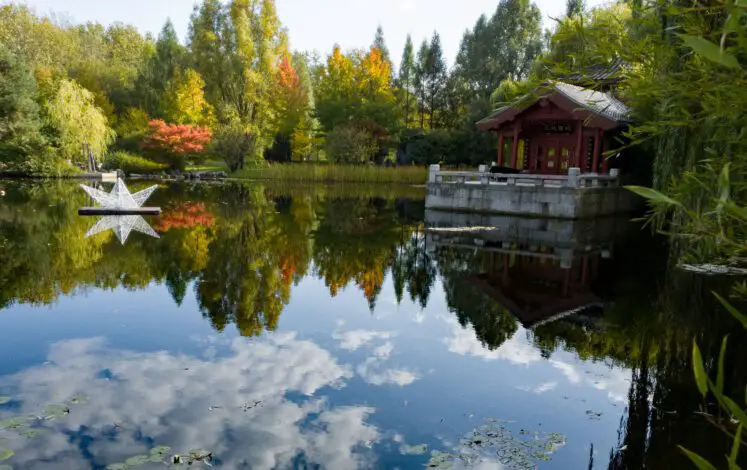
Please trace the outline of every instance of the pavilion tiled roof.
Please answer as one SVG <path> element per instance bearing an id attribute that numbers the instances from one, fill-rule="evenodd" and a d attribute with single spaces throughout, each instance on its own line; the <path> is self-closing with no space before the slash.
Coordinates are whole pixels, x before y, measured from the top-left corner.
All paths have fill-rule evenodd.
<path id="1" fill-rule="evenodd" d="M 554 82 L 554 89 L 587 110 L 611 120 L 619 122 L 630 122 L 630 111 L 628 107 L 609 93 L 600 92 L 561 82 Z"/>
<path id="2" fill-rule="evenodd" d="M 581 108 L 605 118 L 619 123 L 630 122 L 630 109 L 623 103 L 609 93 L 597 91 L 558 81 L 548 83 L 548 92 L 555 92 L 561 94 L 576 104 Z M 477 123 L 486 124 L 500 116 L 507 111 L 514 108 L 524 108 L 529 106 L 541 97 L 533 93 L 523 96 L 511 104 L 497 109 L 490 115 Z"/>

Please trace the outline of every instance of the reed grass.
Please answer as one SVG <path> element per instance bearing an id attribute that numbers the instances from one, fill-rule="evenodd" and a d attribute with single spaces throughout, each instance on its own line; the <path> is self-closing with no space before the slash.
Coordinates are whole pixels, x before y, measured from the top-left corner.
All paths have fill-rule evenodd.
<path id="1" fill-rule="evenodd" d="M 296 182 L 333 182 L 366 183 L 411 184 L 425 184 L 427 177 L 427 168 L 415 166 L 386 167 L 367 165 L 313 164 L 272 164 L 267 166 L 254 168 L 246 168 L 231 175 L 233 178 L 246 179 L 291 181 Z"/>

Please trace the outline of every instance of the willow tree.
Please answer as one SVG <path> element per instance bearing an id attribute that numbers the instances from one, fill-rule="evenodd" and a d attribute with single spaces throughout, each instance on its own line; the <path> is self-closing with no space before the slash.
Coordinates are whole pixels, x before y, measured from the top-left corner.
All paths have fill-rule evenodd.
<path id="1" fill-rule="evenodd" d="M 108 147 L 114 140 L 116 134 L 109 126 L 106 116 L 95 105 L 93 93 L 82 87 L 77 82 L 70 80 L 61 80 L 56 95 L 48 104 L 46 109 L 48 122 L 56 131 L 57 135 L 56 143 L 61 156 L 65 157 L 73 161 L 83 162 L 83 145 L 89 146 L 94 155 L 100 159 L 105 154 Z"/>

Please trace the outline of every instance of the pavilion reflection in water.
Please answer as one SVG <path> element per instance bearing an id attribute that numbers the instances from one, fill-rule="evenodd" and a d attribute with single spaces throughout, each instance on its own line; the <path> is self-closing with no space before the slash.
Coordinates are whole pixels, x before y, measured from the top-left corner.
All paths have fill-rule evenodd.
<path id="1" fill-rule="evenodd" d="M 535 219 L 522 217 L 450 213 L 437 211 L 426 211 L 426 223 L 428 230 L 428 247 L 432 250 L 447 248 L 480 252 L 483 263 L 464 279 L 509 311 L 528 329 L 563 318 L 597 328 L 605 303 L 604 295 L 598 291 L 604 264 L 614 256 L 616 246 L 630 230 L 632 225 L 628 218 L 609 218 L 590 220 Z"/>

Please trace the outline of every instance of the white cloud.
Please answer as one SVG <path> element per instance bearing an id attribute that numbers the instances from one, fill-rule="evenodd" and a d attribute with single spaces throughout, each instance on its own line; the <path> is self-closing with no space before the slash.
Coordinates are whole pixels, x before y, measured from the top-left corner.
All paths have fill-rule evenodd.
<path id="1" fill-rule="evenodd" d="M 573 384 L 577 384 L 581 383 L 581 376 L 574 366 L 575 365 L 570 364 L 554 359 L 550 360 L 550 364 L 554 367 L 558 369 L 565 375 L 569 382 Z"/>
<path id="2" fill-rule="evenodd" d="M 533 389 L 533 393 L 538 394 L 542 394 L 553 390 L 558 386 L 557 382 L 548 382 L 541 384 Z"/>
<path id="3" fill-rule="evenodd" d="M 3 377 L 0 387 L 15 390 L 23 400 L 19 413 L 36 413 L 48 403 L 63 401 L 78 394 L 90 397 L 90 403 L 75 406 L 68 417 L 50 424 L 58 432 L 46 432 L 33 440 L 13 440 L 16 466 L 27 468 L 88 468 L 93 463 L 106 465 L 149 451 L 140 435 L 183 452 L 193 448 L 204 448 L 213 452 L 225 468 L 292 468 L 294 458 L 303 452 L 305 461 L 321 464 L 330 469 L 370 468 L 373 464 L 371 454 L 359 451 L 364 444 L 380 438 L 379 430 L 365 422 L 374 409 L 366 406 L 333 407 L 313 394 L 325 386 L 341 387 L 352 374 L 348 367 L 339 364 L 328 352 L 311 342 L 299 340 L 293 335 L 272 335 L 267 338 L 251 340 L 237 339 L 232 343 L 228 354 L 209 360 L 163 352 L 142 353 L 108 349 L 102 339 L 64 341 L 51 346 L 48 364 Z M 95 437 L 86 450 L 90 457 L 84 457 L 77 442 L 61 431 Z M 308 397 L 298 403 L 285 398 L 287 392 L 299 393 Z M 110 370 L 112 380 L 97 378 L 104 369 Z M 259 405 L 244 412 L 242 405 L 262 401 Z M 116 422 L 120 429 L 113 438 L 106 433 L 112 433 Z"/>
<path id="4" fill-rule="evenodd" d="M 401 368 L 387 368 L 385 363 L 382 359 L 374 357 L 368 359 L 356 367 L 356 372 L 360 375 L 363 380 L 372 385 L 382 385 L 391 384 L 401 386 L 407 386 L 420 378 L 417 374 L 409 370 Z"/>
<path id="5" fill-rule="evenodd" d="M 333 333 L 332 337 L 337 340 L 341 340 L 340 347 L 347 350 L 356 350 L 370 343 L 376 339 L 390 339 L 394 335 L 390 332 L 386 332 L 367 330 L 354 330 L 341 333 L 337 332 Z"/>
<path id="6" fill-rule="evenodd" d="M 527 365 L 534 362 L 540 361 L 542 358 L 539 351 L 534 347 L 526 342 L 522 336 L 524 330 L 519 330 L 496 350 L 491 350 L 483 346 L 476 337 L 472 330 L 463 328 L 455 319 L 448 319 L 447 321 L 451 326 L 451 337 L 445 339 L 444 342 L 448 347 L 449 351 L 461 355 L 478 357 L 488 360 L 506 360 L 514 364 Z"/>
<path id="7" fill-rule="evenodd" d="M 390 356 L 394 348 L 392 341 L 388 341 L 380 346 L 374 349 L 374 355 L 378 357 L 387 358 Z"/>

